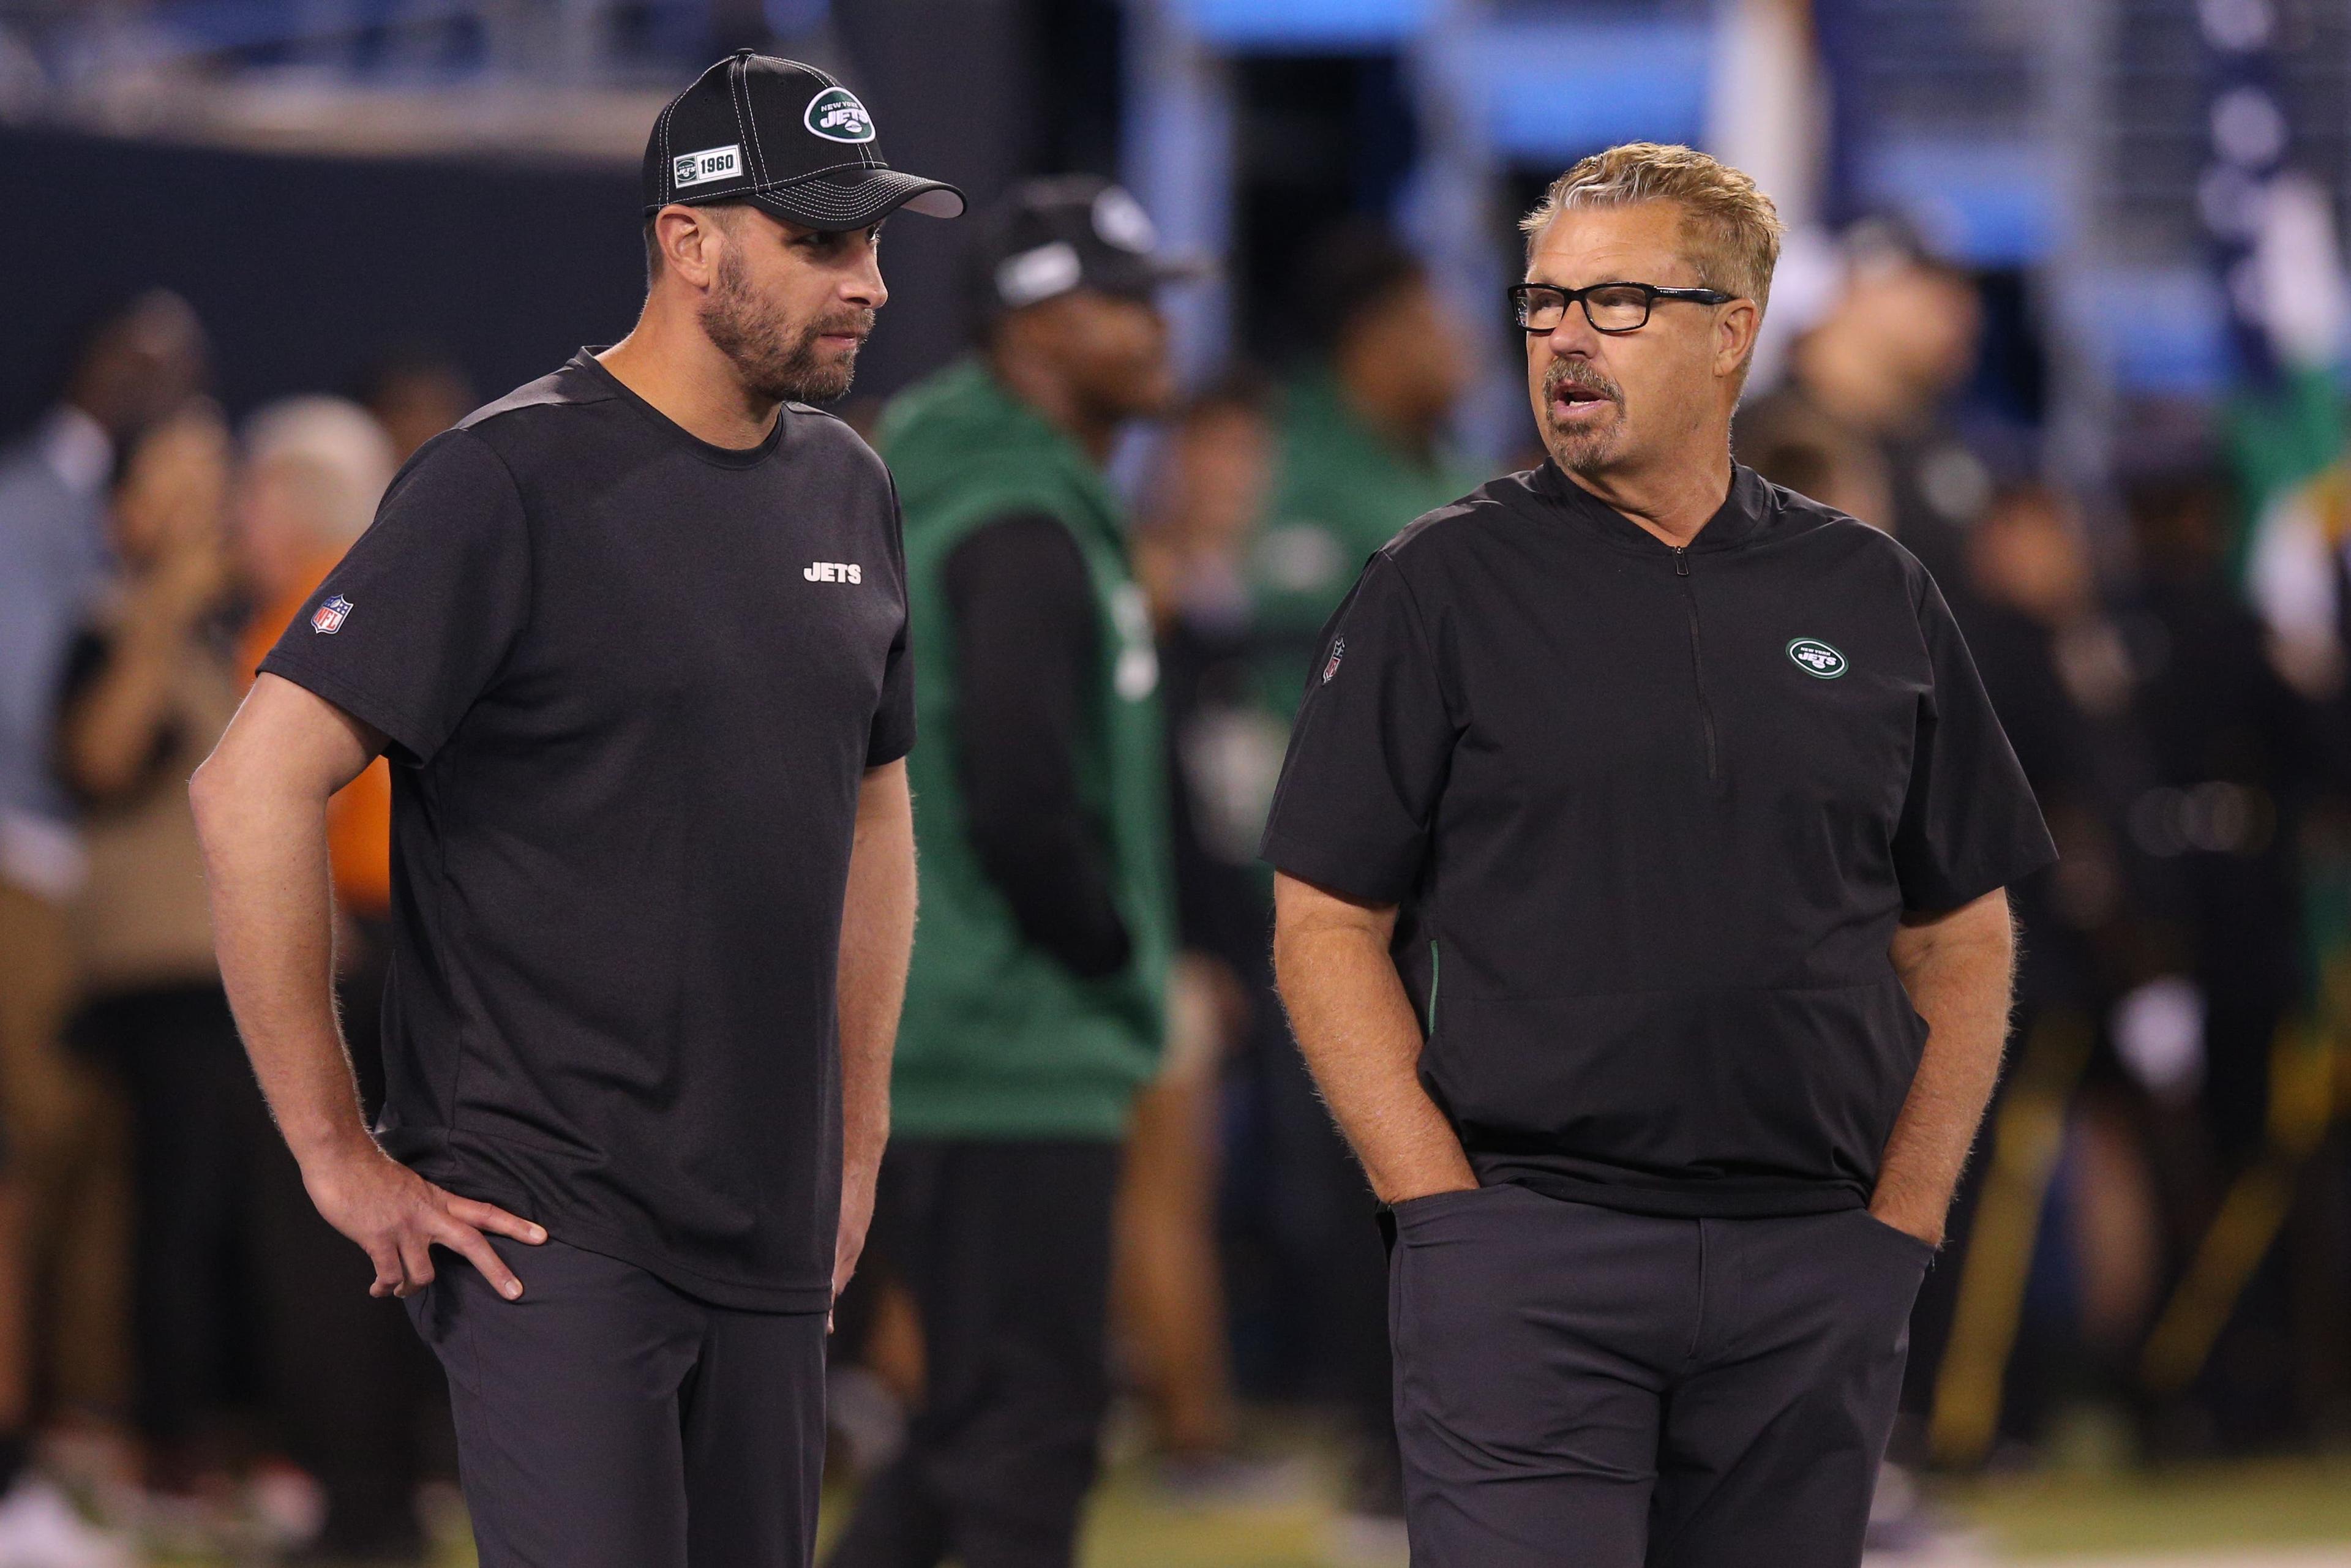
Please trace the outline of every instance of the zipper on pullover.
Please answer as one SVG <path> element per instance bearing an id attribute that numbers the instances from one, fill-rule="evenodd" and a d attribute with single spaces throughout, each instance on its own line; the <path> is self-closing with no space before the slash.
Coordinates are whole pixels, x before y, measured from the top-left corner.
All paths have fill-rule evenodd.
<path id="1" fill-rule="evenodd" d="M 1687 546 L 1672 547 L 1677 578 L 1682 580 L 1695 692 L 1703 737 L 1707 775 L 1710 784 L 1720 784 L 1717 731 L 1705 681 L 1699 617 L 1689 571 Z"/>

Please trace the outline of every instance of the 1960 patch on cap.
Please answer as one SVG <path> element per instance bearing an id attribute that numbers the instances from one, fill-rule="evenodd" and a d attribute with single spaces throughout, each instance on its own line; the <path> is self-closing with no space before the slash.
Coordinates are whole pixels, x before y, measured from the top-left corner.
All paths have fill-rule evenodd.
<path id="1" fill-rule="evenodd" d="M 673 183 L 680 189 L 711 181 L 738 178 L 744 173 L 739 143 L 680 155 L 674 160 Z"/>

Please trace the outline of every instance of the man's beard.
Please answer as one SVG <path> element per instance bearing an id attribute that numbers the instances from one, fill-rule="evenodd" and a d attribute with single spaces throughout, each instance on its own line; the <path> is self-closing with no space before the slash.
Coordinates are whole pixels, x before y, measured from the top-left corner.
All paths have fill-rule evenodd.
<path id="1" fill-rule="evenodd" d="M 874 312 L 869 308 L 847 308 L 797 327 L 783 313 L 754 297 L 741 259 L 730 250 L 720 260 L 716 287 L 699 308 L 699 321 L 706 336 L 733 363 L 746 389 L 768 400 L 825 403 L 848 392 L 854 376 L 855 350 L 830 361 L 820 358 L 820 339 L 830 334 L 853 334 L 861 340 L 873 329 Z"/>
<path id="2" fill-rule="evenodd" d="M 1555 361 L 1545 373 L 1543 383 L 1542 433 L 1545 446 L 1561 467 L 1571 472 L 1591 474 L 1604 466 L 1621 447 L 1625 430 L 1622 389 L 1585 361 L 1562 359 Z M 1614 416 L 1597 426 L 1563 429 L 1552 418 L 1552 402 L 1560 387 L 1571 384 L 1594 393 L 1614 405 Z"/>

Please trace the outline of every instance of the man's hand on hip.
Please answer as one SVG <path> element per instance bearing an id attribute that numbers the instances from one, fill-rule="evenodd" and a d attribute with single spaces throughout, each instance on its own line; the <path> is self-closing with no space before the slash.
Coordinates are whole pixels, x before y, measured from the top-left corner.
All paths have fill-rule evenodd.
<path id="1" fill-rule="evenodd" d="M 518 1299 L 524 1288 L 488 1244 L 485 1230 L 535 1245 L 547 1239 L 544 1229 L 496 1207 L 446 1193 L 388 1157 L 368 1134 L 335 1010 L 326 810 L 333 794 L 358 776 L 386 747 L 385 736 L 299 685 L 266 673 L 258 680 L 215 749 L 190 782 L 190 798 L 202 840 L 222 977 L 259 1082 L 321 1217 L 368 1252 L 377 1272 L 371 1294 L 406 1297 L 433 1282 L 432 1246 L 442 1245 L 469 1259 L 504 1299 Z"/>
<path id="2" fill-rule="evenodd" d="M 304 1166 L 305 1186 L 323 1218 L 367 1252 L 377 1272 L 370 1295 L 408 1297 L 430 1284 L 436 1275 L 429 1249 L 437 1245 L 459 1253 L 474 1265 L 505 1300 L 518 1300 L 525 1287 L 488 1243 L 485 1231 L 536 1246 L 548 1239 L 545 1229 L 493 1205 L 451 1195 L 369 1144 Z"/>

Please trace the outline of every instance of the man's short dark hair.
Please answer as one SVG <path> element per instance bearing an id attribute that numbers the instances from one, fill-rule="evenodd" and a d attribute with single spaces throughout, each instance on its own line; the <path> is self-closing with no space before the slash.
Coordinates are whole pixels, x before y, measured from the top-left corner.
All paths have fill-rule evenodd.
<path id="1" fill-rule="evenodd" d="M 1328 232 L 1311 247 L 1297 277 L 1293 299 L 1294 319 L 1304 347 L 1316 357 L 1326 359 L 1334 354 L 1350 332 L 1367 316 L 1387 305 L 1405 290 L 1426 285 L 1429 275 L 1425 262 L 1380 225 L 1355 218 Z"/>

